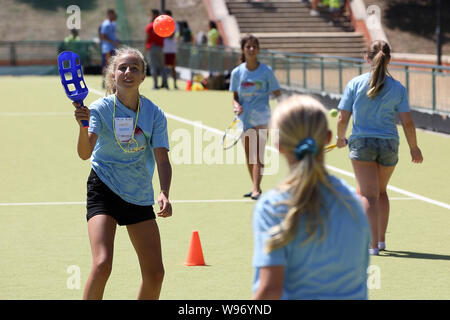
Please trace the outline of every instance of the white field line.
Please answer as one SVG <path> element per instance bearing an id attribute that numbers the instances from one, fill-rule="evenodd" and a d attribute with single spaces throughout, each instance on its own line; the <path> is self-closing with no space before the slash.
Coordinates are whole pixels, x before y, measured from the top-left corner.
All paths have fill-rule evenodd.
<path id="1" fill-rule="evenodd" d="M 193 204 L 214 203 L 257 203 L 253 200 L 247 199 L 208 199 L 204 200 L 171 200 L 171 204 Z M 0 207 L 10 207 L 31 206 L 55 206 L 78 205 L 86 205 L 86 202 L 78 201 L 80 202 L 40 202 L 18 203 L 0 203 Z M 389 199 L 395 201 L 400 200 L 419 200 L 412 198 L 398 198 L 394 197 Z"/>
<path id="2" fill-rule="evenodd" d="M 418 194 L 410 192 L 394 186 L 388 185 L 387 189 L 404 195 L 414 199 L 419 200 L 438 206 L 445 208 L 450 210 L 450 204 L 428 198 Z M 165 112 L 166 117 L 186 124 L 201 128 L 219 135 L 223 135 L 225 132 L 215 128 L 210 127 L 199 122 L 193 121 L 177 116 L 170 114 Z M 326 167 L 330 170 L 349 177 L 355 178 L 354 174 L 350 172 L 328 165 Z M 100 96 L 104 96 L 104 92 L 90 88 L 90 92 L 94 93 Z M 279 152 L 276 148 L 269 146 L 265 147 L 274 152 Z M 64 204 L 66 203 L 54 202 L 44 202 L 41 204 Z M 203 201 L 218 202 L 213 200 L 192 200 L 193 201 Z M 185 201 L 182 203 L 186 203 L 191 200 L 180 200 L 178 201 Z M 76 202 L 70 202 L 66 204 L 79 204 Z M 12 204 L 1 204 L 0 202 L 0 206 L 9 205 L 14 205 Z M 231 200 L 234 201 L 246 201 L 244 200 Z M 224 201 L 230 201 L 228 200 L 221 200 Z M 392 197 L 391 200 L 395 200 Z M 176 200 L 172 202 L 176 203 Z M 27 205 L 26 203 L 21 205 Z"/>
<path id="3" fill-rule="evenodd" d="M 72 112 L 0 112 L 0 116 L 9 116 L 13 117 L 18 116 L 22 117 L 27 116 L 72 116 L 75 114 Z"/>
<path id="4" fill-rule="evenodd" d="M 0 203 L 0 207 L 5 206 L 3 207 L 18 206 L 45 206 L 72 205 L 79 205 L 86 204 L 86 202 L 30 202 L 28 203 Z"/>
<path id="5" fill-rule="evenodd" d="M 387 189 L 405 195 L 409 197 L 436 205 L 450 210 L 450 204 L 449 204 L 428 198 L 393 186 L 389 185 L 388 184 Z M 167 113 L 165 113 L 166 117 L 189 125 L 196 126 L 223 136 L 224 132 L 215 128 L 210 127 L 200 123 L 189 120 Z M 330 170 L 341 174 L 350 177 L 355 178 L 354 174 L 350 172 L 337 168 L 333 166 L 327 165 L 326 167 Z M 267 146 L 266 148 L 274 152 L 278 152 L 278 150 L 271 146 Z"/>
<path id="6" fill-rule="evenodd" d="M 255 202 L 254 200 L 246 199 L 209 199 L 205 200 L 171 200 L 171 203 L 174 204 L 181 203 L 181 204 L 216 203 L 236 203 L 251 202 Z M 85 205 L 87 202 L 40 202 L 18 203 L 0 203 L 0 207 L 24 206 L 58 206 L 63 205 L 61 206 L 68 205 Z"/>

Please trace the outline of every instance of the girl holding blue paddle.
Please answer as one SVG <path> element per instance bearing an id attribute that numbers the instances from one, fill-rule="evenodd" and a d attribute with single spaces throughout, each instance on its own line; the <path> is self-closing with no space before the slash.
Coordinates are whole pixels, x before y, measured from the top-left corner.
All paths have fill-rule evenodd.
<path id="1" fill-rule="evenodd" d="M 80 126 L 77 150 L 80 158 L 84 160 L 91 159 L 92 169 L 87 182 L 87 222 L 93 260 L 92 268 L 84 290 L 83 299 L 101 299 L 112 268 L 114 240 L 117 225 L 125 225 L 138 257 L 142 276 L 142 282 L 137 299 L 158 299 L 164 276 L 159 229 L 155 220 L 156 215 L 164 218 L 172 216 L 172 209 L 169 198 L 172 170 L 168 155 L 169 148 L 166 118 L 162 110 L 149 100 L 139 94 L 139 87 L 145 78 L 146 64 L 144 57 L 138 50 L 126 46 L 117 50 L 107 66 L 106 79 L 107 96 L 96 101 L 87 108 L 75 103 L 75 117 Z M 160 190 L 157 201 L 161 210 L 155 215 L 153 210 L 154 198 L 154 189 L 152 183 L 155 163 L 159 174 Z M 84 128 L 81 120 L 89 120 L 89 128 Z"/>

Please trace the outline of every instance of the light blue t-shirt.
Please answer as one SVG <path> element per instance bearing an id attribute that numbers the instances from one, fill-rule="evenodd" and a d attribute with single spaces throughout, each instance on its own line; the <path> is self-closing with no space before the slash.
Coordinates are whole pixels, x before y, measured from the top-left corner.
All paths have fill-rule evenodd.
<path id="1" fill-rule="evenodd" d="M 279 202 L 289 199 L 289 193 L 273 189 L 263 194 L 255 206 L 253 222 L 254 232 L 254 247 L 253 264 L 255 268 L 253 292 L 259 287 L 259 273 L 261 267 L 276 266 L 284 266 L 283 290 L 281 299 L 296 300 L 304 299 L 308 300 L 323 299 L 331 300 L 342 299 L 367 299 L 367 270 L 369 263 L 369 254 L 370 228 L 362 206 L 354 190 L 347 185 L 344 181 L 333 176 L 328 176 L 328 180 L 338 193 L 344 197 L 352 210 L 351 213 L 335 195 L 322 186 L 321 191 L 322 199 L 321 204 L 328 210 L 328 217 L 325 221 L 325 238 L 319 243 L 320 227 L 314 238 L 306 244 L 301 244 L 307 237 L 305 226 L 305 216 L 300 217 L 299 227 L 295 238 L 285 246 L 270 253 L 264 252 L 266 241 L 270 238 L 269 229 L 280 224 L 287 211 L 287 205 L 280 205 Z M 322 216 L 325 217 L 325 212 L 321 208 Z"/>
<path id="2" fill-rule="evenodd" d="M 240 118 L 244 125 L 244 130 L 260 125 L 268 125 L 270 118 L 270 112 L 269 97 L 272 92 L 280 89 L 278 82 L 271 68 L 261 62 L 256 70 L 251 71 L 246 68 L 246 63 L 244 62 L 232 70 L 230 81 L 230 91 L 237 92 L 239 97 L 239 102 L 243 108 L 243 111 Z"/>
<path id="3" fill-rule="evenodd" d="M 118 40 L 116 32 L 117 31 L 116 22 L 114 21 L 110 21 L 109 19 L 105 19 L 101 25 L 100 33 L 105 35 L 111 40 L 117 41 Z M 101 45 L 102 55 L 111 51 L 115 48 L 113 44 L 109 42 L 103 41 L 102 40 Z"/>
<path id="4" fill-rule="evenodd" d="M 371 73 L 366 73 L 354 78 L 349 82 L 337 108 L 352 112 L 353 118 L 353 129 L 348 141 L 351 141 L 356 138 L 371 137 L 375 138 L 394 139 L 399 140 L 398 130 L 395 121 L 395 116 L 397 112 L 410 112 L 407 92 L 404 86 L 398 81 L 389 76 L 386 76 L 384 86 L 374 99 L 370 99 L 367 95 Z"/>
<path id="5" fill-rule="evenodd" d="M 140 96 L 141 104 L 134 137 L 138 144 L 137 148 L 127 148 L 127 142 L 121 142 L 122 149 L 118 143 L 119 136 L 113 132 L 114 94 L 94 101 L 89 107 L 91 113 L 88 131 L 97 134 L 98 138 L 91 157 L 91 163 L 92 167 L 102 181 L 115 193 L 127 202 L 139 205 L 154 205 L 154 193 L 152 185 L 152 181 L 155 165 L 153 149 L 158 148 L 164 148 L 169 149 L 167 126 L 167 121 L 162 110 L 145 97 Z M 115 118 L 128 118 L 134 128 L 137 113 L 126 107 L 116 97 Z M 122 148 L 126 150 L 131 149 L 133 153 L 126 153 Z M 115 123 L 116 133 L 119 129 Z"/>

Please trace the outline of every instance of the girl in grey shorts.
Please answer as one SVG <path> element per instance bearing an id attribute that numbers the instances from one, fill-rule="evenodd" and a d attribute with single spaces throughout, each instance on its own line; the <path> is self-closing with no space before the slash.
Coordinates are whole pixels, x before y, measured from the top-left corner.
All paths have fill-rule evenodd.
<path id="1" fill-rule="evenodd" d="M 372 239 L 369 250 L 371 254 L 377 255 L 379 251 L 386 249 L 385 237 L 389 216 L 389 201 L 386 190 L 390 178 L 398 161 L 398 155 L 399 137 L 395 121 L 396 114 L 398 112 L 410 150 L 413 163 L 421 163 L 423 159 L 421 151 L 417 144 L 415 126 L 410 113 L 407 91 L 401 83 L 390 76 L 387 67 L 390 61 L 390 47 L 386 42 L 378 40 L 371 43 L 367 51 L 366 59 L 372 68 L 371 72 L 355 77 L 348 83 L 338 107 L 339 111 L 337 130 L 337 147 L 342 148 L 346 146 L 348 141 L 350 152 L 350 157 L 360 192 L 361 199 L 371 226 Z M 351 136 L 346 140 L 346 130 L 351 116 L 353 116 L 353 126 Z"/>

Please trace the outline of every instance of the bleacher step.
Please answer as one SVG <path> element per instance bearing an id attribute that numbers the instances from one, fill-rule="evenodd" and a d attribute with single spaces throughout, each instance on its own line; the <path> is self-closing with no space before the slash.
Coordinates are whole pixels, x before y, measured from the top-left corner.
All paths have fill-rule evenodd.
<path id="1" fill-rule="evenodd" d="M 344 16 L 336 23 L 331 24 L 328 8 L 319 8 L 320 16 L 310 16 L 311 5 L 296 1 L 265 1 L 227 0 L 226 3 L 231 15 L 234 15 L 238 23 L 241 34 L 251 33 L 260 39 L 261 48 L 277 51 L 304 53 L 336 55 L 360 57 L 365 48 L 365 41 L 363 35 L 355 32 L 349 18 Z"/>

